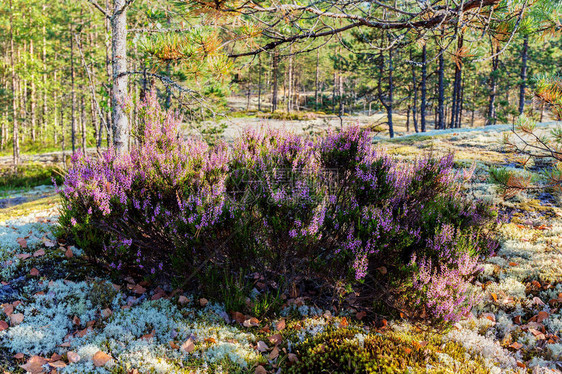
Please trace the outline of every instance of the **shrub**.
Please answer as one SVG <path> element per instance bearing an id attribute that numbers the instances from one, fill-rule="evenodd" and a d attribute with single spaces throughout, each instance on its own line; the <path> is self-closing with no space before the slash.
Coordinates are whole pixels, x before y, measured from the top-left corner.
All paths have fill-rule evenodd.
<path id="1" fill-rule="evenodd" d="M 163 275 L 174 279 L 181 284 L 193 279 L 203 268 L 207 274 L 226 274 L 214 280 L 223 283 L 229 277 L 243 277 L 255 271 L 280 287 L 292 287 L 304 276 L 332 284 L 337 280 L 358 281 L 373 289 L 372 282 L 380 282 L 375 270 L 384 266 L 391 271 L 385 285 L 404 291 L 400 302 L 418 310 L 421 305 L 433 319 L 454 320 L 471 308 L 472 301 L 466 284 L 477 270 L 477 256 L 489 254 L 495 244 L 490 235 L 494 223 L 492 210 L 485 204 L 468 200 L 463 195 L 461 182 L 467 178 L 453 169 L 453 156 L 420 159 L 414 163 L 398 162 L 370 144 L 367 134 L 358 127 L 312 139 L 280 131 L 247 131 L 229 148 L 222 144 L 210 148 L 202 141 L 179 138 L 180 119 L 172 113 L 162 112 L 153 93 L 141 107 L 145 125 L 138 144 L 128 155 L 117 156 L 110 150 L 98 159 L 76 155 L 61 190 L 63 207 L 60 221 L 62 232 L 73 237 L 91 258 L 114 269 L 149 276 Z M 405 298 L 413 290 L 417 298 Z"/>

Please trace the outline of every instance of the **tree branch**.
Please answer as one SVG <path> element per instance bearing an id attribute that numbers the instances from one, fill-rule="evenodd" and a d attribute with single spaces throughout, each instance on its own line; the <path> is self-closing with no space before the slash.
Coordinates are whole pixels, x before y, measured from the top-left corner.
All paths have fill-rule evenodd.
<path id="1" fill-rule="evenodd" d="M 343 12 L 337 13 L 324 11 L 310 5 L 304 6 L 289 4 L 266 8 L 254 7 L 251 12 L 276 13 L 300 12 L 307 13 L 311 13 L 319 17 L 325 17 L 340 20 L 349 20 L 353 22 L 342 27 L 320 32 L 311 31 L 306 33 L 288 36 L 277 36 L 278 40 L 273 41 L 263 46 L 248 52 L 230 54 L 229 57 L 234 58 L 255 55 L 265 51 L 270 50 L 282 44 L 294 42 L 305 39 L 322 37 L 335 35 L 360 26 L 371 28 L 389 30 L 420 29 L 430 29 L 442 24 L 447 24 L 453 22 L 464 13 L 474 9 L 481 9 L 499 4 L 500 0 L 469 0 L 462 2 L 454 8 L 449 8 L 445 6 L 441 6 L 433 8 L 429 5 L 425 8 L 416 13 L 406 12 L 398 12 L 409 15 L 408 20 L 396 21 L 373 19 Z M 414 20 L 427 15 L 430 11 L 434 14 L 430 18 L 414 21 Z M 393 12 L 399 10 L 390 7 Z"/>
<path id="2" fill-rule="evenodd" d="M 109 19 L 111 19 L 112 16 L 108 13 L 106 9 L 102 8 L 96 1 L 97 0 L 88 0 L 89 4 L 90 3 L 97 9 L 106 17 Z"/>

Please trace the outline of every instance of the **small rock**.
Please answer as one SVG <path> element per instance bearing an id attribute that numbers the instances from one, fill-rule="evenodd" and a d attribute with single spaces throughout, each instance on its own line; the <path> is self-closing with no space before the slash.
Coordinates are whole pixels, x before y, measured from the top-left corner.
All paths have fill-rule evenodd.
<path id="1" fill-rule="evenodd" d="M 205 298 L 201 298 L 199 301 L 199 303 L 201 307 L 205 307 L 208 303 L 208 300 Z"/>

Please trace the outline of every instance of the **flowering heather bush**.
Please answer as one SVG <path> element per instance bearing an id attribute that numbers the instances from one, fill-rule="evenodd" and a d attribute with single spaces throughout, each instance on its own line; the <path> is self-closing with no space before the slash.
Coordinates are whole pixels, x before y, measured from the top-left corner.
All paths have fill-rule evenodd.
<path id="1" fill-rule="evenodd" d="M 394 161 L 383 151 L 372 147 L 365 132 L 356 127 L 312 139 L 280 131 L 248 131 L 229 148 L 222 144 L 211 148 L 201 141 L 179 137 L 180 119 L 172 113 L 163 113 L 153 93 L 141 107 L 144 119 L 144 131 L 138 143 L 127 156 L 115 156 L 111 149 L 98 159 L 77 155 L 62 187 L 63 207 L 60 226 L 94 259 L 116 270 L 177 277 L 185 281 L 202 268 L 261 273 L 291 285 L 297 274 L 332 281 L 336 279 L 362 283 L 379 282 L 376 270 L 383 266 L 390 271 L 385 283 L 416 297 L 403 298 L 411 307 L 424 310 L 434 319 L 455 320 L 470 309 L 474 299 L 469 295 L 468 282 L 477 271 L 478 256 L 487 255 L 496 245 L 489 233 L 494 223 L 492 210 L 485 204 L 468 200 L 463 196 L 462 182 L 470 176 L 454 170 L 452 154 L 441 158 L 426 157 L 410 164 Z"/>
<path id="2" fill-rule="evenodd" d="M 179 119 L 172 113 L 161 113 L 154 93 L 140 109 L 144 114 L 144 132 L 140 138 L 141 144 L 133 148 L 130 154 L 117 157 L 112 150 L 106 151 L 100 159 L 94 159 L 78 154 L 73 158 L 73 164 L 66 176 L 62 192 L 64 206 L 60 221 L 62 227 L 68 229 L 79 246 L 83 247 L 90 256 L 117 270 L 135 269 L 145 273 L 154 274 L 174 265 L 180 267 L 195 264 L 198 258 L 207 256 L 204 248 L 212 248 L 224 240 L 222 226 L 229 217 L 225 209 L 224 182 L 228 162 L 226 148 L 220 147 L 209 149 L 205 143 L 195 140 L 184 141 L 178 138 Z"/>

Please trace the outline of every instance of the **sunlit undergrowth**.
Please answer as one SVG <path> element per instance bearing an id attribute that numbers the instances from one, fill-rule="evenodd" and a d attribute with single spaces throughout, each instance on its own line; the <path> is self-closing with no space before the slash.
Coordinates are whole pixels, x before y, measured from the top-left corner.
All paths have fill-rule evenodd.
<path id="1" fill-rule="evenodd" d="M 454 170 L 452 154 L 439 158 L 427 157 L 411 162 L 400 162 L 370 144 L 366 133 L 355 127 L 314 139 L 279 131 L 247 131 L 229 148 L 223 144 L 210 147 L 200 140 L 182 140 L 178 135 L 179 118 L 173 113 L 162 112 L 153 94 L 139 109 L 144 118 L 144 132 L 129 154 L 118 156 L 111 151 L 96 159 L 81 155 L 75 156 L 61 188 L 62 206 L 59 234 L 68 236 L 94 260 L 120 273 L 173 280 L 175 286 L 216 288 L 227 287 L 228 298 L 235 294 L 229 287 L 240 289 L 255 284 L 265 311 L 280 295 L 294 293 L 312 283 L 325 290 L 336 284 L 347 293 L 355 287 L 372 301 L 379 294 L 379 285 L 393 293 L 392 307 L 400 307 L 413 316 L 453 322 L 466 315 L 476 301 L 469 282 L 478 271 L 478 259 L 490 253 L 498 245 L 492 236 L 495 212 L 485 203 L 468 199 L 464 196 L 462 182 L 470 178 L 470 172 Z"/>
<path id="2" fill-rule="evenodd" d="M 37 211 L 53 208 L 55 208 L 59 201 L 59 196 L 53 195 L 55 196 L 51 196 L 27 202 L 14 207 L 4 208 L 6 209 L 0 209 L 0 222 L 26 215 L 32 212 Z"/>
<path id="3" fill-rule="evenodd" d="M 12 189 L 24 188 L 28 188 L 43 185 L 47 185 L 51 184 L 53 179 L 59 183 L 63 181 L 62 172 L 59 167 L 51 165 L 46 165 L 38 163 L 28 163 L 18 166 L 17 170 L 10 166 L 0 167 L 0 192 Z"/>

